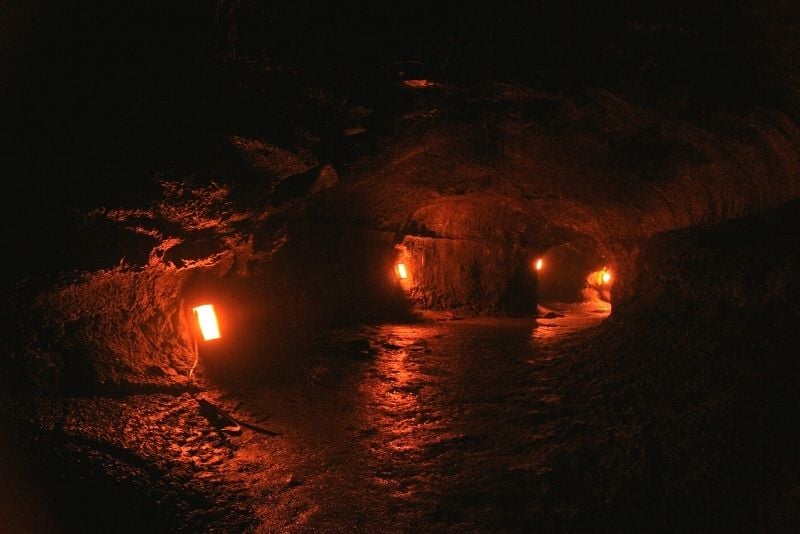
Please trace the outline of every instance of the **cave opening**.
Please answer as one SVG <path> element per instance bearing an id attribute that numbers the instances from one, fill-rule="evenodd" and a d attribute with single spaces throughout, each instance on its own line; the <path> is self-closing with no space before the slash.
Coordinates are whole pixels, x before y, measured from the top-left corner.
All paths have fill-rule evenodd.
<path id="1" fill-rule="evenodd" d="M 611 309 L 611 295 L 614 277 L 606 259 L 602 256 L 591 242 L 587 240 L 577 244 L 573 242 L 561 244 L 550 248 L 534 260 L 533 264 L 537 277 L 537 303 L 546 309 L 561 308 L 579 305 L 595 305 L 610 315 Z"/>

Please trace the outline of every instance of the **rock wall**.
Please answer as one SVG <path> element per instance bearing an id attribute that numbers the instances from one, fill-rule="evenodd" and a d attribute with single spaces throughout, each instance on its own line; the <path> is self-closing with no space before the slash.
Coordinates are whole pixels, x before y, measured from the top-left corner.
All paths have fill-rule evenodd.
<path id="1" fill-rule="evenodd" d="M 540 94 L 519 87 L 493 86 L 444 95 L 436 112 L 408 118 L 380 156 L 368 158 L 340 181 L 324 179 L 324 166 L 301 179 L 314 193 L 261 198 L 268 206 L 235 196 L 226 186 L 192 189 L 172 184 L 173 193 L 147 212 L 132 211 L 118 220 L 163 241 L 148 257 L 148 268 L 99 271 L 66 284 L 23 294 L 6 312 L 10 335 L 6 336 L 9 379 L 44 384 L 177 384 L 192 358 L 180 299 L 204 286 L 217 288 L 217 296 L 241 319 L 237 345 L 217 358 L 239 357 L 241 365 L 225 363 L 218 368 L 252 368 L 309 347 L 296 341 L 314 338 L 318 329 L 347 322 L 407 318 L 410 306 L 481 313 L 529 313 L 535 303 L 536 285 L 528 270 L 532 259 L 559 244 L 575 245 L 603 261 L 615 274 L 613 302 L 622 305 L 648 293 L 639 275 L 670 276 L 675 273 L 669 264 L 649 265 L 638 260 L 643 247 L 656 246 L 652 237 L 674 229 L 705 226 L 763 211 L 800 196 L 800 129 L 788 115 L 772 110 L 709 112 L 665 110 L 633 103 L 610 93 L 586 94 L 583 99 Z M 729 298 L 755 298 L 761 287 L 743 279 L 729 279 L 722 287 L 741 289 Z M 411 280 L 399 284 L 392 267 L 401 255 L 410 266 Z M 697 265 L 687 261 L 682 267 L 687 276 L 700 276 Z M 765 288 L 789 283 L 778 272 Z M 710 265 L 702 272 L 712 272 L 725 266 Z M 141 229 L 141 219 L 156 226 Z M 682 286 L 679 281 L 669 286 L 675 292 Z M 220 253 L 236 259 L 222 261 Z"/>
<path id="2" fill-rule="evenodd" d="M 692 314 L 701 316 L 725 310 L 731 313 L 752 314 L 755 310 L 778 309 L 785 315 L 800 312 L 800 249 L 797 245 L 797 232 L 800 227 L 800 202 L 794 201 L 779 208 L 707 228 L 679 230 L 655 235 L 643 244 L 635 269 L 636 275 L 629 295 L 617 303 L 621 313 L 627 309 L 652 308 L 665 312 L 691 310 Z"/>
<path id="3" fill-rule="evenodd" d="M 706 527 L 790 530 L 796 525 L 797 479 L 800 467 L 796 446 L 800 431 L 796 414 L 800 377 L 800 360 L 798 356 L 800 311 L 800 204 L 796 201 L 775 210 L 710 227 L 678 230 L 654 236 L 642 245 L 629 298 L 616 302 L 614 313 L 589 340 L 574 351 L 580 364 L 566 367 L 566 389 L 598 407 L 596 423 L 613 434 L 615 428 L 640 428 L 640 438 L 633 434 L 634 447 L 639 447 L 643 458 L 642 471 L 634 477 L 636 486 L 612 489 L 607 497 L 616 502 L 627 493 L 652 492 L 651 502 L 665 513 L 662 522 L 670 530 L 691 525 Z M 633 506 L 631 514 L 643 513 L 647 522 L 655 515 Z M 707 523 L 711 511 L 714 523 Z"/>
<path id="4" fill-rule="evenodd" d="M 73 391 L 119 390 L 128 387 L 166 387 L 181 382 L 180 374 L 185 376 L 194 359 L 188 330 L 181 309 L 182 287 L 189 274 L 188 270 L 156 268 L 137 271 L 118 269 L 84 275 L 78 280 L 65 283 L 40 291 L 34 288 L 20 289 L 4 310 L 4 356 L 3 375 L 10 388 L 33 388 L 53 392 L 60 390 Z"/>
<path id="5" fill-rule="evenodd" d="M 485 312 L 534 313 L 536 304 L 535 279 L 531 265 L 534 254 L 529 250 L 501 242 L 409 236 L 403 239 L 404 252 L 401 257 L 410 269 L 408 288 L 409 297 L 419 306 L 426 309 L 453 309 L 468 313 Z"/>
<path id="6" fill-rule="evenodd" d="M 713 224 L 768 209 L 800 196 L 800 128 L 790 116 L 775 110 L 703 110 L 643 105 L 610 93 L 596 92 L 575 99 L 537 93 L 519 87 L 497 86 L 442 96 L 435 112 L 407 123 L 403 132 L 379 157 L 365 161 L 328 201 L 324 211 L 331 220 L 398 234 L 398 242 L 409 236 L 504 243 L 506 256 L 520 244 L 541 252 L 553 246 L 578 240 L 591 240 L 599 254 L 616 274 L 615 298 L 627 298 L 641 241 L 671 229 Z M 453 288 L 439 276 L 430 279 L 429 294 L 445 294 Z M 488 300 L 475 300 L 469 305 L 489 310 L 494 304 L 487 292 Z M 488 264 L 480 267 L 487 271 L 497 270 Z"/>

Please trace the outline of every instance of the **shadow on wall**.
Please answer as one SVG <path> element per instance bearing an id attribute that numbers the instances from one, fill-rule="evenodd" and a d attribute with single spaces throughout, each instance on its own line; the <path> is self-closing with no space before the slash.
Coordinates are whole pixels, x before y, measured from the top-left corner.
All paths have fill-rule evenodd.
<path id="1" fill-rule="evenodd" d="M 800 422 L 796 412 L 800 401 L 800 361 L 797 357 L 800 317 L 800 201 L 794 201 L 780 208 L 717 225 L 659 233 L 642 243 L 627 298 L 616 296 L 614 317 L 607 321 L 594 339 L 577 351 L 582 362 L 570 375 L 588 399 L 603 398 L 612 419 L 597 423 L 603 428 L 644 428 L 659 460 L 657 472 L 633 476 L 621 494 L 608 496 L 621 517 L 669 531 L 724 530 L 798 532 L 798 478 L 800 459 L 797 450 Z M 660 497 L 647 509 L 627 497 L 656 483 Z M 619 471 L 618 464 L 609 461 L 610 468 Z"/>
<path id="2" fill-rule="evenodd" d="M 192 308 L 204 304 L 214 304 L 219 319 L 220 339 L 199 343 L 200 357 L 204 371 L 215 381 L 230 382 L 282 378 L 303 370 L 303 359 L 315 352 L 331 327 L 361 322 L 403 321 L 412 318 L 412 306 L 396 273 L 398 254 L 392 243 L 392 233 L 346 229 L 308 223 L 292 233 L 292 240 L 269 261 L 253 265 L 246 271 L 214 269 L 196 273 L 185 285 L 183 291 L 183 315 L 190 327 L 196 329 Z M 196 330 L 192 337 L 200 340 Z"/>

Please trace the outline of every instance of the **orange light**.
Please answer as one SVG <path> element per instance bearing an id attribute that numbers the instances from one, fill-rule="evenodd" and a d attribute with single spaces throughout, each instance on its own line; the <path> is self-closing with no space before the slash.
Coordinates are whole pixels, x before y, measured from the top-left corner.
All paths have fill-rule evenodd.
<path id="1" fill-rule="evenodd" d="M 408 275 L 408 273 L 406 267 L 403 263 L 396 263 L 395 268 L 396 272 L 399 279 L 403 280 L 407 279 Z"/>
<path id="2" fill-rule="evenodd" d="M 199 327 L 204 341 L 208 341 L 221 338 L 221 336 L 215 311 L 213 305 L 209 304 L 193 307 L 193 312 L 197 318 Z"/>
<path id="3" fill-rule="evenodd" d="M 610 282 L 612 278 L 611 272 L 604 270 L 601 273 L 600 279 L 602 284 L 606 284 Z"/>
<path id="4" fill-rule="evenodd" d="M 540 258 L 536 260 L 535 265 L 535 269 L 538 271 L 542 269 L 543 264 L 543 260 L 544 259 Z"/>

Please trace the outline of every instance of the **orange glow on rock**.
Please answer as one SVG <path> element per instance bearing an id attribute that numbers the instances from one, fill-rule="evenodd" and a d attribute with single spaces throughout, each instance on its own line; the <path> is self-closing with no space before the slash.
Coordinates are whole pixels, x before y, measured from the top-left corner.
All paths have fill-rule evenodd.
<path id="1" fill-rule="evenodd" d="M 424 79 L 413 79 L 409 80 L 402 81 L 406 87 L 415 89 L 419 89 L 431 87 L 435 84 L 428 80 Z"/>
<path id="2" fill-rule="evenodd" d="M 395 268 L 396 272 L 399 279 L 403 280 L 407 279 L 408 275 L 407 269 L 404 263 L 396 263 Z"/>
<path id="3" fill-rule="evenodd" d="M 199 327 L 204 341 L 208 341 L 221 338 L 220 331 L 216 314 L 213 305 L 209 304 L 193 307 L 193 312 L 197 318 Z"/>
<path id="4" fill-rule="evenodd" d="M 538 271 L 542 269 L 543 265 L 543 260 L 544 259 L 540 258 L 536 260 L 535 265 L 535 269 Z"/>

